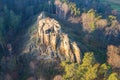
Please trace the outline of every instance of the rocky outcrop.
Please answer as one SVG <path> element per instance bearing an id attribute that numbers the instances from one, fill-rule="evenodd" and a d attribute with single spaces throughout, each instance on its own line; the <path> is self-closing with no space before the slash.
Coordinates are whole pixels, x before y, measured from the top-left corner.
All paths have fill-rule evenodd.
<path id="1" fill-rule="evenodd" d="M 46 18 L 41 15 L 45 15 L 42 13 L 38 18 L 37 24 L 35 28 L 34 27 L 34 31 L 32 27 L 32 32 L 29 32 L 29 37 L 30 37 L 28 41 L 27 42 L 27 43 L 24 48 L 23 53 L 34 53 L 36 54 L 32 54 L 36 56 L 37 54 L 37 59 L 48 59 L 59 58 L 61 60 L 71 60 L 69 61 L 80 63 L 81 61 L 80 54 L 80 50 L 76 43 L 71 41 L 68 36 L 67 34 L 63 33 L 61 29 L 61 25 L 54 19 L 48 17 Z"/>

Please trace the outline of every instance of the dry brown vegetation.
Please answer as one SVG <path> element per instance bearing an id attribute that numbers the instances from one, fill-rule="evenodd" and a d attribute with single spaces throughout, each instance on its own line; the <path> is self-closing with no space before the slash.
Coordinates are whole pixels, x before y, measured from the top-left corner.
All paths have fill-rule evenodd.
<path id="1" fill-rule="evenodd" d="M 120 47 L 117 47 L 113 45 L 109 45 L 111 46 L 108 46 L 108 53 L 107 51 L 108 60 L 107 60 L 109 64 L 113 66 L 115 68 L 120 68 Z"/>

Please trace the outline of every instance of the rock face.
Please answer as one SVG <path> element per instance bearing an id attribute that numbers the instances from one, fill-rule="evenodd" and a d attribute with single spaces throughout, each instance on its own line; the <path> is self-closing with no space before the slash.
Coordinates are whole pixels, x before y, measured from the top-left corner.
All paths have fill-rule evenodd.
<path id="1" fill-rule="evenodd" d="M 68 36 L 68 35 L 62 32 L 60 24 L 55 20 L 48 17 L 47 18 L 43 18 L 42 19 L 41 14 L 38 18 L 37 24 L 33 32 L 33 29 L 32 32 L 28 33 L 30 34 L 29 37 L 30 37 L 28 41 L 27 42 L 27 46 L 26 44 L 23 52 L 24 53 L 36 53 L 32 55 L 37 55 L 37 59 L 48 59 L 59 58 L 61 60 L 70 60 L 70 61 L 79 63 L 81 62 L 80 51 L 80 50 L 76 43 L 71 41 Z"/>
<path id="2" fill-rule="evenodd" d="M 110 45 L 109 47 L 108 45 L 108 50 L 107 54 L 108 58 L 108 63 L 112 65 L 112 66 L 116 68 L 120 68 L 120 47 L 115 47 L 117 46 Z"/>

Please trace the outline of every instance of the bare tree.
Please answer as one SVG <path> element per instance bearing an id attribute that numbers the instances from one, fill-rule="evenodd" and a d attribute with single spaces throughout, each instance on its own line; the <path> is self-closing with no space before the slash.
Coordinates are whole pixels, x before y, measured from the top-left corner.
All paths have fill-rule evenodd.
<path id="1" fill-rule="evenodd" d="M 62 2 L 59 0 L 55 0 L 55 3 L 54 3 L 56 7 L 56 14 L 60 16 L 61 16 L 62 11 L 61 10 Z"/>
<path id="2" fill-rule="evenodd" d="M 63 3 L 62 6 L 63 16 L 65 20 L 66 18 L 66 16 L 70 9 L 68 5 L 66 4 L 68 3 Z"/>
<path id="3" fill-rule="evenodd" d="M 113 45 L 109 45 L 107 51 L 108 49 L 107 54 L 107 58 L 108 56 L 107 61 L 110 65 L 111 65 L 116 68 L 120 68 L 120 47 L 117 47 Z"/>
<path id="4" fill-rule="evenodd" d="M 49 9 L 49 13 L 53 13 L 52 1 L 50 0 L 48 1 Z"/>

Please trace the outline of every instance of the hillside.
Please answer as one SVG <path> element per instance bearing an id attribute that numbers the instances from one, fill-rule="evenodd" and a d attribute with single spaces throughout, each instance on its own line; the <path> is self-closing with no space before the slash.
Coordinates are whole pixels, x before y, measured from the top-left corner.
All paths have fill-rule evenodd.
<path id="1" fill-rule="evenodd" d="M 7 0 L 1 0 L 0 3 L 0 80 L 120 80 L 120 27 L 119 0 L 83 0 L 43 0 L 45 1 L 39 0 L 16 0 L 11 1 Z"/>

